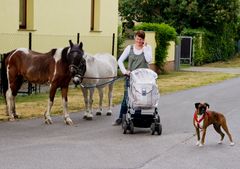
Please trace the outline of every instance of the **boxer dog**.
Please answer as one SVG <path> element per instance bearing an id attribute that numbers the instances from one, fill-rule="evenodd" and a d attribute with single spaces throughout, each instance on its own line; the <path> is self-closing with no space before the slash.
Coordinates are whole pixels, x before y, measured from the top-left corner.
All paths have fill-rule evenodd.
<path id="1" fill-rule="evenodd" d="M 209 104 L 207 103 L 195 103 L 195 106 L 196 110 L 194 114 L 193 120 L 193 124 L 196 130 L 197 140 L 196 146 L 203 146 L 205 142 L 205 138 L 207 127 L 212 124 L 217 133 L 219 133 L 221 137 L 220 141 L 217 143 L 221 144 L 224 138 L 225 134 L 221 131 L 221 126 L 225 132 L 226 132 L 228 136 L 230 141 L 230 145 L 232 146 L 234 145 L 231 134 L 230 133 L 227 126 L 226 120 L 223 114 L 222 114 L 218 112 L 208 110 L 209 106 Z M 200 140 L 200 130 L 202 130 L 203 131 L 201 141 Z"/>

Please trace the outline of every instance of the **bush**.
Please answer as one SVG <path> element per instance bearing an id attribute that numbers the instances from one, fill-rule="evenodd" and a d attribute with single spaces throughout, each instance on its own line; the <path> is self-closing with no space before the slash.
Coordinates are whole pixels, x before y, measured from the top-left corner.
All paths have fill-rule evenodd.
<path id="1" fill-rule="evenodd" d="M 125 39 L 125 35 L 122 30 L 122 27 L 120 26 L 118 26 L 118 30 L 117 45 L 117 59 L 119 57 L 122 52 L 123 48 L 123 46 Z"/>
<path id="2" fill-rule="evenodd" d="M 234 56 L 236 44 L 234 40 L 235 36 L 235 35 L 231 26 L 232 25 L 226 25 L 221 32 L 210 32 L 204 29 L 184 29 L 181 34 L 183 35 L 192 36 L 193 38 L 193 48 L 194 46 L 193 61 L 194 65 L 202 65 L 206 63 L 210 63 L 218 61 L 225 61 L 233 57 Z"/>

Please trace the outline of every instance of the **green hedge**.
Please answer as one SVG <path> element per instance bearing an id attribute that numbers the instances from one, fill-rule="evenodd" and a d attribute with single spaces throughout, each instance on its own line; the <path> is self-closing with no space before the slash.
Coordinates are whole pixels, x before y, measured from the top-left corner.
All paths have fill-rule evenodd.
<path id="1" fill-rule="evenodd" d="M 159 70 L 164 71 L 164 66 L 166 61 L 167 55 L 167 51 L 170 44 L 169 42 L 171 41 L 175 41 L 176 39 L 177 34 L 175 29 L 172 27 L 166 24 L 162 23 L 163 24 L 151 23 L 143 23 L 134 27 L 134 31 L 135 30 L 154 31 L 155 33 L 156 46 L 155 53 L 155 59 L 156 65 L 161 69 Z"/>
<path id="2" fill-rule="evenodd" d="M 218 61 L 225 61 L 233 57 L 235 53 L 235 49 L 236 45 L 235 40 L 234 42 L 235 35 L 231 26 L 232 25 L 228 25 L 223 28 L 225 29 L 220 32 L 210 32 L 204 29 L 184 29 L 181 34 L 183 35 L 192 36 L 193 38 L 193 48 L 194 46 L 193 52 L 194 50 L 193 57 L 193 61 L 194 65 L 201 65 Z"/>

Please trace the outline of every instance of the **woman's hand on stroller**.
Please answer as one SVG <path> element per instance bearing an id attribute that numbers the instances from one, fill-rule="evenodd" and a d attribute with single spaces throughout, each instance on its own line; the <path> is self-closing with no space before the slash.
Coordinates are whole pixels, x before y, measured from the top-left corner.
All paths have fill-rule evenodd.
<path id="1" fill-rule="evenodd" d="M 124 76 L 129 77 L 131 72 L 132 71 L 127 70 L 125 74 L 124 75 Z"/>

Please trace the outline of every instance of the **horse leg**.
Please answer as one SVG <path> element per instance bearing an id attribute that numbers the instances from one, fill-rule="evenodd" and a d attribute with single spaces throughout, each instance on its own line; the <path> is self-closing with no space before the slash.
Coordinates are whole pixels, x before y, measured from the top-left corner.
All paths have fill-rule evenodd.
<path id="1" fill-rule="evenodd" d="M 65 87 L 61 89 L 62 97 L 63 112 L 64 116 L 64 120 L 67 125 L 72 125 L 73 123 L 69 115 L 68 110 L 68 98 L 67 100 L 68 87 Z"/>
<path id="2" fill-rule="evenodd" d="M 89 91 L 90 91 L 89 98 L 89 110 L 87 118 L 87 120 L 92 120 L 93 116 L 92 112 L 94 111 L 92 110 L 93 100 L 94 88 L 90 88 Z"/>
<path id="3" fill-rule="evenodd" d="M 7 108 L 7 112 L 9 116 L 9 120 L 12 121 L 14 121 L 15 118 L 18 118 L 18 115 L 16 114 L 15 99 L 16 96 L 15 96 L 12 94 L 16 92 L 11 92 L 14 91 L 10 89 L 12 88 L 9 88 L 6 93 L 6 98 Z"/>
<path id="4" fill-rule="evenodd" d="M 47 109 L 44 114 L 45 122 L 47 124 L 51 124 L 53 123 L 50 115 L 51 109 L 53 105 L 54 101 L 54 97 L 56 93 L 57 87 L 56 85 L 51 84 L 50 87 L 49 97 Z"/>
<path id="5" fill-rule="evenodd" d="M 113 87 L 113 83 L 111 83 L 110 85 L 109 83 L 108 97 L 108 106 L 109 108 L 107 112 L 107 115 L 110 116 L 112 115 L 112 99 Z"/>
<path id="6" fill-rule="evenodd" d="M 15 71 L 10 72 L 9 70 L 8 73 L 8 88 L 5 95 L 6 97 L 7 108 L 7 112 L 9 116 L 9 120 L 12 121 L 16 120 L 13 118 L 16 116 L 15 105 L 15 98 L 17 94 L 17 92 L 19 88 L 20 87 L 17 87 L 22 85 L 17 83 L 19 83 L 17 79 L 18 79 L 16 75 L 16 73 L 12 73 Z"/>
<path id="7" fill-rule="evenodd" d="M 82 93 L 84 97 L 85 109 L 85 111 L 83 117 L 85 119 L 87 119 L 89 112 L 88 114 L 89 110 L 88 108 L 89 104 L 88 91 L 88 89 L 81 87 Z"/>
<path id="8" fill-rule="evenodd" d="M 103 111 L 102 105 L 103 99 L 103 88 L 102 87 L 98 87 L 100 88 L 96 88 L 98 89 L 99 97 L 99 110 L 97 110 L 96 115 L 101 115 Z"/>
<path id="9" fill-rule="evenodd" d="M 7 102 L 6 93 L 4 93 L 4 97 L 5 107 L 5 112 L 6 116 L 9 116 L 8 107 Z"/>
<path id="10" fill-rule="evenodd" d="M 13 96 L 13 114 L 14 118 L 19 118 L 19 116 L 16 112 L 16 98 L 17 97 Z"/>
<path id="11" fill-rule="evenodd" d="M 12 96 L 12 92 L 11 88 L 9 88 L 6 93 L 6 98 L 7 106 L 7 110 L 9 117 L 9 121 L 13 121 L 15 120 L 14 117 L 14 99 L 15 101 L 13 94 Z"/>
<path id="12" fill-rule="evenodd" d="M 16 108 L 15 103 L 16 105 L 16 99 L 15 101 L 17 93 L 17 90 L 18 92 L 21 87 L 23 83 L 23 77 L 21 76 L 17 76 L 16 81 L 16 89 L 15 90 L 16 92 L 13 92 L 13 114 L 14 118 L 19 118 L 19 116 L 16 112 Z"/>

